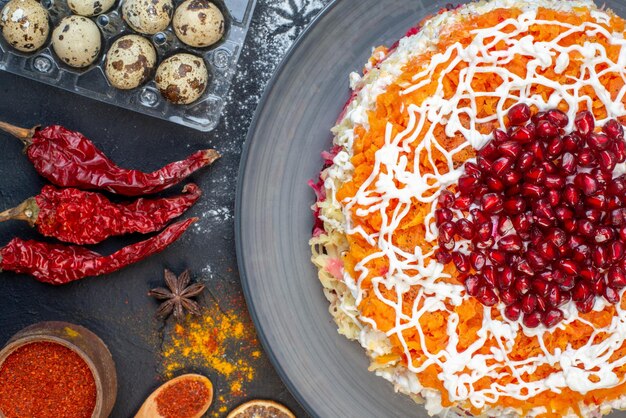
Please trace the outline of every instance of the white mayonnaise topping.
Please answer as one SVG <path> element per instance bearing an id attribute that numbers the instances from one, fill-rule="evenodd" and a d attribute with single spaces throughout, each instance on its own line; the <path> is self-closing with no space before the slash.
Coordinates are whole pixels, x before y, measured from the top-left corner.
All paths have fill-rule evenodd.
<path id="1" fill-rule="evenodd" d="M 616 314 L 609 326 L 594 329 L 588 343 L 577 349 L 570 347 L 563 351 L 550 352 L 544 344 L 547 328 L 527 329 L 517 322 L 492 319 L 490 308 L 485 307 L 482 327 L 474 343 L 461 353 L 457 350 L 459 316 L 448 306 L 457 306 L 469 297 L 462 286 L 444 283 L 440 280 L 448 277 L 441 264 L 429 259 L 434 253 L 424 253 L 419 246 L 409 253 L 397 247 L 392 242 L 393 233 L 410 209 L 413 199 L 431 206 L 431 213 L 425 218 L 426 240 L 436 242 L 437 234 L 434 213 L 440 191 L 458 180 L 464 167 L 454 168 L 453 156 L 467 147 L 480 148 L 490 139 L 476 130 L 476 124 L 495 122 L 504 129 L 505 101 L 509 99 L 546 109 L 565 103 L 569 106 L 570 130 L 580 101 L 591 103 L 592 98 L 580 93 L 583 86 L 591 87 L 606 108 L 609 117 L 596 123 L 602 126 L 608 119 L 626 115 L 622 102 L 626 89 L 619 90 L 616 101 L 598 79 L 604 74 L 613 71 L 626 80 L 626 42 L 621 34 L 610 33 L 600 24 L 609 22 L 610 16 L 587 1 L 572 2 L 549 0 L 519 3 L 511 0 L 497 0 L 492 2 L 475 4 L 438 15 L 429 21 L 420 33 L 402 40 L 390 57 L 363 77 L 351 75 L 351 84 L 357 94 L 335 129 L 335 143 L 350 153 L 356 125 L 368 126 L 368 111 L 375 108 L 376 98 L 395 80 L 410 57 L 434 50 L 441 27 L 452 23 L 465 16 L 484 13 L 499 7 L 519 7 L 524 11 L 518 18 L 506 20 L 491 28 L 474 30 L 472 43 L 466 47 L 457 42 L 446 51 L 435 54 L 427 67 L 413 78 L 413 84 L 403 91 L 407 94 L 431 82 L 440 63 L 450 62 L 441 78 L 460 64 L 464 64 L 456 93 L 445 99 L 442 85 L 420 105 L 411 104 L 404 109 L 409 118 L 407 129 L 394 134 L 389 124 L 383 147 L 377 151 L 373 171 L 354 197 L 341 203 L 349 234 L 358 234 L 380 250 L 356 265 L 357 278 L 344 272 L 344 280 L 358 304 L 364 298 L 361 283 L 369 275 L 368 262 L 383 257 L 389 264 L 389 272 L 372 280 L 375 296 L 396 311 L 396 325 L 386 335 L 398 337 L 410 362 L 407 374 L 376 371 L 408 393 L 420 393 L 426 398 L 430 412 L 439 412 L 441 401 L 432 391 L 405 387 L 403 382 L 434 364 L 442 370 L 440 377 L 452 401 L 469 402 L 480 409 L 504 396 L 524 400 L 546 391 L 558 392 L 566 387 L 583 394 L 595 389 L 613 387 L 623 382 L 613 371 L 626 363 L 626 358 L 610 361 L 611 356 L 626 342 L 626 311 L 616 305 Z M 472 90 L 471 83 L 476 75 L 485 72 L 499 76 L 503 81 L 496 94 L 499 99 L 496 114 L 480 119 L 476 113 L 476 100 L 494 94 Z M 434 352 L 427 350 L 420 320 L 426 312 L 446 312 L 448 344 Z M 592 15 L 595 22 L 577 26 L 559 22 L 538 20 L 536 10 L 541 6 L 563 11 L 582 6 L 593 8 Z M 407 168 L 407 153 L 413 147 L 416 155 L 426 151 L 434 168 L 431 151 L 437 149 L 448 161 L 447 172 L 422 173 L 416 160 L 413 171 Z M 621 50 L 618 62 L 610 61 L 602 45 L 588 42 L 583 46 L 562 46 L 559 41 L 570 35 L 595 35 L 604 37 Z M 519 332 L 536 337 L 542 349 L 542 355 L 515 361 L 509 358 Z M 564 73 L 576 53 L 582 54 L 581 78 L 570 77 L 570 84 L 563 85 L 540 72 L 551 65 L 557 75 Z M 531 25 L 558 25 L 566 32 L 551 42 L 538 42 L 530 35 L 514 38 L 528 32 Z M 356 205 L 359 218 L 376 212 L 382 217 L 380 232 L 369 234 L 352 224 L 351 211 Z M 437 141 L 432 131 L 441 120 L 446 121 L 445 131 L 448 136 L 461 134 L 466 141 L 453 150 L 447 152 Z M 346 153 L 340 153 L 329 173 L 329 179 L 345 182 L 353 170 Z M 413 360 L 402 330 L 413 329 L 420 335 L 425 360 Z M 529 58 L 526 77 L 522 78 L 501 66 L 513 59 L 516 54 Z M 358 319 L 365 325 L 360 341 L 369 351 L 378 354 L 387 350 L 372 349 L 372 337 L 364 330 L 377 328 L 374 320 L 361 314 Z M 533 372 L 545 364 L 562 369 L 541 380 L 529 382 L 521 376 Z M 414 285 L 420 286 L 409 316 L 402 309 L 403 296 Z M 557 328 L 576 321 L 592 326 L 577 315 L 575 305 L 564 306 L 565 319 Z M 530 93 L 531 86 L 548 86 L 555 91 L 547 100 Z M 380 290 L 384 286 L 395 291 L 398 301 L 386 299 Z M 499 342 L 489 355 L 477 353 L 488 342 Z M 496 53 L 489 50 L 498 42 L 506 42 L 509 50 Z M 479 389 L 475 382 L 490 377 L 494 382 L 490 387 Z M 495 382 L 508 374 L 513 377 L 512 382 L 504 386 Z M 457 249 L 467 253 L 468 243 L 457 243 Z M 468 117 L 472 125 L 468 128 L 462 125 L 461 117 Z M 602 333 L 610 335 L 602 343 L 594 340 Z M 392 202 L 396 206 L 391 217 L 386 213 Z M 606 306 L 599 300 L 593 309 L 600 310 Z M 625 166 L 616 168 L 616 174 L 626 171 Z M 433 125 L 425 129 L 427 120 Z"/>

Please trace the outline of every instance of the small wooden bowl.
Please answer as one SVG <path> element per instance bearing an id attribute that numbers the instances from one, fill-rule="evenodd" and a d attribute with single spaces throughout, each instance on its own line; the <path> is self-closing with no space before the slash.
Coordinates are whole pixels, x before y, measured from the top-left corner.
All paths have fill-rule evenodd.
<path id="1" fill-rule="evenodd" d="M 23 329 L 14 335 L 0 352 L 0 368 L 7 357 L 20 347 L 35 342 L 54 342 L 70 349 L 79 355 L 89 367 L 93 375 L 96 386 L 96 402 L 93 413 L 91 418 L 108 418 L 114 406 L 117 394 L 117 377 L 115 364 L 111 354 L 104 342 L 94 333 L 81 326 L 65 322 L 41 322 Z M 0 410 L 0 418 L 6 417 Z"/>

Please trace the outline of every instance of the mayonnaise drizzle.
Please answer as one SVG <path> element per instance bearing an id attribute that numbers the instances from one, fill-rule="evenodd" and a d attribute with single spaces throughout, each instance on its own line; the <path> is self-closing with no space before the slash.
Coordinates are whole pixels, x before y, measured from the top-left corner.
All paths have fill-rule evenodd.
<path id="1" fill-rule="evenodd" d="M 419 335 L 425 360 L 420 363 L 413 359 L 407 364 L 410 372 L 419 373 L 434 364 L 442 370 L 440 377 L 452 401 L 468 401 L 477 408 L 496 403 L 501 396 L 524 400 L 548 390 L 556 392 L 568 388 L 583 394 L 591 390 L 612 387 L 624 382 L 613 371 L 626 363 L 626 358 L 608 361 L 626 341 L 626 311 L 617 306 L 615 318 L 607 327 L 594 329 L 588 343 L 577 349 L 570 347 L 563 351 L 549 352 L 544 343 L 545 328 L 526 329 L 519 323 L 493 319 L 490 308 L 485 308 L 482 327 L 475 342 L 462 353 L 457 350 L 459 316 L 452 309 L 468 298 L 462 286 L 443 283 L 440 279 L 448 277 L 442 267 L 418 246 L 410 253 L 395 246 L 392 241 L 393 233 L 410 210 L 412 199 L 431 205 L 431 212 L 425 220 L 427 241 L 435 241 L 438 235 L 433 216 L 439 191 L 456 182 L 464 168 L 454 168 L 453 156 L 467 147 L 481 148 L 490 138 L 478 132 L 477 125 L 494 121 L 504 128 L 505 102 L 508 98 L 547 110 L 565 102 L 569 107 L 569 117 L 572 122 L 581 101 L 591 104 L 593 98 L 580 93 L 583 86 L 590 86 L 606 108 L 609 119 L 626 115 L 622 101 L 626 92 L 623 86 L 614 102 L 598 78 L 613 71 L 626 81 L 626 42 L 621 34 L 610 33 L 601 24 L 609 22 L 610 16 L 587 2 L 572 3 L 544 0 L 522 5 L 523 12 L 518 18 L 506 20 L 494 27 L 472 31 L 473 41 L 466 47 L 458 43 L 435 55 L 427 67 L 413 78 L 413 84 L 403 91 L 407 94 L 431 82 L 439 64 L 448 63 L 438 81 L 462 63 L 468 64 L 460 73 L 458 88 L 452 97 L 445 99 L 441 81 L 436 92 L 419 105 L 412 104 L 404 108 L 409 120 L 407 128 L 394 135 L 390 124 L 386 132 L 384 146 L 377 152 L 372 174 L 363 184 L 354 197 L 342 202 L 348 234 L 359 234 L 380 250 L 357 263 L 355 278 L 344 272 L 344 279 L 359 305 L 363 297 L 362 281 L 369 275 L 367 264 L 377 258 L 386 258 L 390 267 L 388 273 L 372 280 L 375 296 L 396 311 L 395 327 L 386 334 L 398 337 L 408 358 L 412 356 L 401 331 L 413 328 Z M 368 80 L 359 97 L 349 107 L 343 122 L 351 126 L 367 123 L 367 111 L 399 72 L 390 65 L 381 74 L 381 80 Z M 426 339 L 419 321 L 425 313 L 434 311 L 447 312 L 448 345 L 435 352 L 426 350 Z M 592 16 L 595 22 L 578 26 L 537 19 L 536 9 L 539 5 L 562 10 L 583 4 L 593 9 Z M 407 153 L 415 147 L 415 155 L 426 152 L 434 168 L 432 152 L 436 148 L 448 161 L 447 172 L 422 173 L 418 162 L 414 161 L 415 171 L 408 170 Z M 537 337 L 543 353 L 539 356 L 517 361 L 509 359 L 518 332 Z M 588 42 L 581 46 L 561 46 L 560 41 L 568 35 L 605 37 L 621 51 L 617 62 L 610 61 L 602 45 Z M 581 73 L 566 86 L 538 72 L 552 66 L 558 75 L 566 70 L 576 51 L 582 55 Z M 427 24 L 423 32 L 401 42 L 399 50 L 400 62 L 407 62 L 411 43 L 423 51 L 433 46 L 433 28 Z M 370 234 L 352 224 L 351 211 L 356 205 L 359 218 L 376 212 L 382 217 L 382 225 L 378 233 Z M 559 25 L 566 32 L 551 42 L 536 42 L 528 32 L 530 25 Z M 435 139 L 433 131 L 440 120 L 446 120 L 445 131 L 449 137 L 460 133 L 467 141 L 448 152 Z M 476 91 L 470 86 L 474 76 L 484 72 L 500 76 L 502 83 L 495 93 Z M 482 118 L 477 117 L 477 99 L 494 95 L 499 98 L 497 111 L 494 115 Z M 514 59 L 515 55 L 530 57 L 526 78 L 521 78 L 501 66 Z M 522 374 L 532 373 L 543 364 L 562 369 L 544 379 L 531 382 L 523 380 Z M 409 316 L 402 311 L 403 296 L 414 285 L 421 286 Z M 571 304 L 564 307 L 565 319 L 558 327 L 575 322 L 588 323 L 577 315 L 577 309 Z M 350 151 L 354 134 L 352 129 L 341 129 L 335 141 Z M 473 13 L 471 8 L 464 7 L 452 13 L 445 13 L 435 18 L 435 23 Z M 350 171 L 345 162 L 337 161 L 330 178 L 343 179 Z M 531 88 L 538 85 L 550 87 L 555 91 L 547 100 L 531 93 Z M 498 342 L 490 355 L 477 353 L 488 341 Z M 494 383 L 486 389 L 479 389 L 474 384 L 485 377 L 493 379 Z M 380 288 L 394 289 L 397 301 L 386 299 Z M 484 12 L 500 6 L 502 2 L 492 2 L 476 7 Z M 367 327 L 376 328 L 375 320 L 362 315 L 358 318 Z M 498 42 L 506 42 L 509 50 L 495 52 L 490 49 Z M 494 382 L 510 374 L 514 381 L 504 386 Z M 467 242 L 459 242 L 456 249 L 465 252 L 469 249 Z M 461 124 L 461 116 L 467 116 L 471 122 L 468 129 Z M 594 339 L 603 332 L 611 336 L 599 343 Z M 390 217 L 386 212 L 392 201 L 397 205 Z M 605 305 L 599 300 L 594 309 L 601 310 Z M 418 271 L 417 276 L 406 271 Z"/>

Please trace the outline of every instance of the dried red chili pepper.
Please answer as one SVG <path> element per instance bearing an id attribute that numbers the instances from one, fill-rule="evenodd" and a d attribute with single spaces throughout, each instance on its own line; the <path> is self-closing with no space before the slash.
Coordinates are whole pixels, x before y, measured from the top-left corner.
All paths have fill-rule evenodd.
<path id="1" fill-rule="evenodd" d="M 220 157 L 219 153 L 212 149 L 198 151 L 182 161 L 171 163 L 160 169 L 150 173 L 120 168 L 113 162 L 88 139 L 80 133 L 71 131 L 61 126 L 55 125 L 43 128 L 23 129 L 0 121 L 0 129 L 17 137 L 25 144 L 26 154 L 38 173 L 57 186 L 104 190 L 122 195 L 135 196 L 159 192 L 178 183 L 199 169 L 210 164 Z"/>
<path id="2" fill-rule="evenodd" d="M 134 233 L 148 233 L 160 230 L 173 219 L 181 215 L 195 203 L 201 195 L 201 189 L 195 184 L 187 184 L 183 190 L 183 195 L 168 198 L 152 199 L 141 198 L 131 203 L 115 204 L 99 193 L 87 192 L 72 188 L 58 189 L 53 186 L 45 186 L 39 195 L 28 199 L 15 208 L 0 213 L 0 222 L 11 220 L 23 220 L 36 227 L 42 235 L 55 238 L 65 242 L 77 244 L 96 244 L 112 236 Z"/>
<path id="3" fill-rule="evenodd" d="M 0 271 L 4 270 L 28 274 L 34 277 L 38 281 L 55 285 L 64 284 L 90 276 L 96 276 L 111 273 L 161 251 L 179 238 L 197 218 L 193 218 L 170 225 L 155 237 L 127 246 L 107 257 L 79 246 L 69 246 L 33 241 L 26 241 L 16 237 L 0 250 Z"/>

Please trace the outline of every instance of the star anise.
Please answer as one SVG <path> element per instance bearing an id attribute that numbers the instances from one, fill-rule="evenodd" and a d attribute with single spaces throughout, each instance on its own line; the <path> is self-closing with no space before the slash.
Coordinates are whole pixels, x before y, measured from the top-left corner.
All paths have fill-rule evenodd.
<path id="1" fill-rule="evenodd" d="M 148 294 L 159 300 L 163 300 L 157 311 L 157 316 L 163 318 L 167 318 L 173 313 L 176 320 L 182 320 L 186 311 L 193 315 L 201 315 L 201 310 L 199 304 L 191 299 L 197 296 L 204 290 L 205 286 L 200 283 L 196 283 L 190 284 L 191 279 L 189 270 L 185 271 L 178 277 L 172 272 L 165 268 L 165 281 L 168 288 L 157 288 L 150 290 Z"/>

